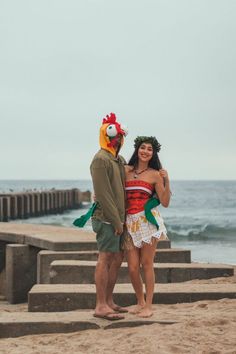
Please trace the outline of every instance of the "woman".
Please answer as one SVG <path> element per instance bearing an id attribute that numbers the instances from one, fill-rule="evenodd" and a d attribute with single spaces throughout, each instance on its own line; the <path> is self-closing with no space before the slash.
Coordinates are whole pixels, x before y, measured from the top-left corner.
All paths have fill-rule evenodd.
<path id="1" fill-rule="evenodd" d="M 158 155 L 161 146 L 158 142 L 155 137 L 142 137 L 135 138 L 135 150 L 129 162 L 125 167 L 126 177 L 126 196 L 127 202 L 126 209 L 127 213 L 126 224 L 127 232 L 124 238 L 123 248 L 125 249 L 127 258 L 130 278 L 136 294 L 137 300 L 137 305 L 130 310 L 131 313 L 136 313 L 141 317 L 148 317 L 152 316 L 152 303 L 155 281 L 155 277 L 153 265 L 157 242 L 161 239 L 168 239 L 162 217 L 156 207 L 151 209 L 152 223 L 146 219 L 149 215 L 145 214 L 147 202 L 155 194 L 163 207 L 168 207 L 170 199 L 170 191 L 169 180 L 167 171 L 162 168 Z M 146 293 L 146 299 L 144 298 L 142 278 L 140 272 L 140 265 L 142 266 L 144 274 Z"/>

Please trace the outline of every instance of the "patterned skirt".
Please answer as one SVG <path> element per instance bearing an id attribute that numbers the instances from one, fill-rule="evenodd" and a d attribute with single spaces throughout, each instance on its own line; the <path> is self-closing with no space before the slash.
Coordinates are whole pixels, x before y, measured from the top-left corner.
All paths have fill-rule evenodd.
<path id="1" fill-rule="evenodd" d="M 123 239 L 123 243 L 122 248 L 126 250 L 129 250 L 135 247 L 141 248 L 144 243 L 148 244 L 152 244 L 153 239 L 157 239 L 168 240 L 166 228 L 163 220 L 160 213 L 157 208 L 152 208 L 152 213 L 156 220 L 159 226 L 159 228 L 152 224 L 147 220 L 145 216 L 144 211 L 134 214 L 128 214 L 126 220 L 126 229 L 124 233 Z"/>

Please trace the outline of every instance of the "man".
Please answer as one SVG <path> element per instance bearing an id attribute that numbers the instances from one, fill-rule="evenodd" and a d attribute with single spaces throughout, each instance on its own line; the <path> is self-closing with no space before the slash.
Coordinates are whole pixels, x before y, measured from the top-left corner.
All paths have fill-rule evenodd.
<path id="1" fill-rule="evenodd" d="M 126 132 L 116 120 L 115 114 L 111 112 L 110 116 L 106 116 L 100 129 L 100 144 L 101 148 L 95 155 L 91 164 L 90 168 L 97 205 L 92 218 L 92 225 L 96 236 L 99 254 L 95 272 L 96 296 L 96 306 L 94 316 L 111 320 L 118 320 L 124 318 L 119 312 L 128 312 L 125 309 L 115 304 L 112 296 L 117 277 L 118 271 L 124 258 L 120 248 L 121 237 L 125 220 L 125 196 L 124 185 L 125 181 L 124 160 L 119 154 L 120 149 L 123 144 Z"/>

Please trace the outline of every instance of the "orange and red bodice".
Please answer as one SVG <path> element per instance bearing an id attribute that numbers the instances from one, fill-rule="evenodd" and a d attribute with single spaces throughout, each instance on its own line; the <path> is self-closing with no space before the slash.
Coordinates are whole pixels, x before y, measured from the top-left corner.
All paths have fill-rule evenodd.
<path id="1" fill-rule="evenodd" d="M 125 185 L 126 195 L 126 210 L 127 214 L 135 214 L 140 212 L 144 210 L 144 206 L 147 201 L 152 195 L 154 191 L 154 186 L 151 184 L 147 182 L 140 180 L 128 180 L 130 181 L 126 181 Z"/>

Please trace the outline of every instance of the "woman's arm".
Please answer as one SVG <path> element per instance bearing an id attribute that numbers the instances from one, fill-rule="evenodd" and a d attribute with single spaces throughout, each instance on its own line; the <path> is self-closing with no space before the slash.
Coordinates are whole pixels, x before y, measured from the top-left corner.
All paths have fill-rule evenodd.
<path id="1" fill-rule="evenodd" d="M 163 169 L 155 172 L 156 177 L 155 179 L 156 181 L 155 186 L 155 190 L 161 203 L 164 207 L 168 207 L 169 206 L 170 198 L 171 194 L 170 187 L 169 179 L 167 171 Z"/>

